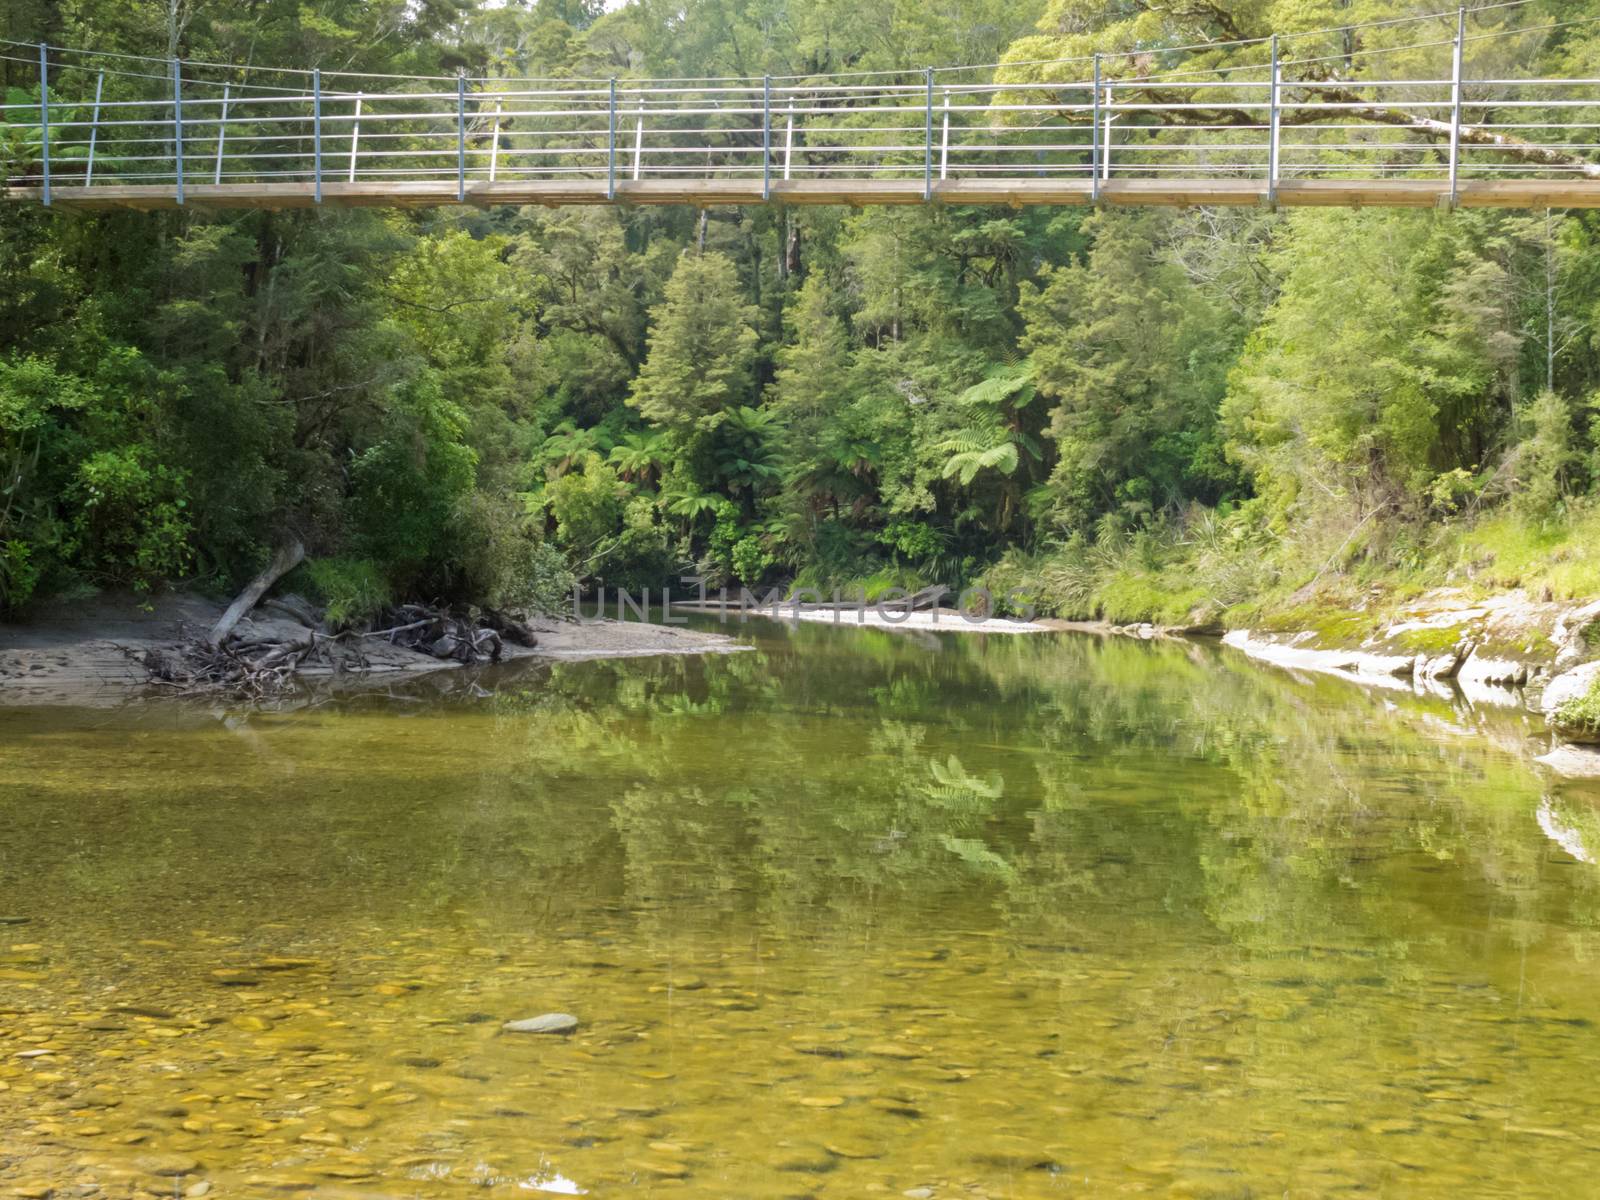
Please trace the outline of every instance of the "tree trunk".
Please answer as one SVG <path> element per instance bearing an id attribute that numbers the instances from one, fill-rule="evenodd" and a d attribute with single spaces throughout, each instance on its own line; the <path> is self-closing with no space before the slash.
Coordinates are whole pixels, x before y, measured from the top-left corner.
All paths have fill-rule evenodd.
<path id="1" fill-rule="evenodd" d="M 785 214 L 786 242 L 784 260 L 787 272 L 790 277 L 798 276 L 801 271 L 801 228 L 798 222 L 793 221 L 787 210 Z"/>
<path id="2" fill-rule="evenodd" d="M 278 579 L 298 565 L 305 557 L 304 546 L 298 539 L 276 550 L 270 562 L 235 599 L 213 628 L 207 640 L 210 647 L 219 648 L 237 624 L 259 601 Z"/>

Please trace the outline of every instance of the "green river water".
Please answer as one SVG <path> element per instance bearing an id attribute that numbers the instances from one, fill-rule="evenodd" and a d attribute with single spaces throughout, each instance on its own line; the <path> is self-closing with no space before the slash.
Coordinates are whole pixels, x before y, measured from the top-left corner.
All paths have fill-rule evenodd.
<path id="1" fill-rule="evenodd" d="M 1513 748 L 1515 716 L 1468 736 L 1452 706 L 1265 670 L 1219 649 L 1074 636 L 917 635 L 752 623 L 744 654 L 522 666 L 260 711 L 168 702 L 109 709 L 0 709 L 0 1195 L 423 1197 L 669 1194 L 712 1197 L 1573 1196 L 1600 1194 L 1600 897 L 1598 798 L 1545 781 Z M 552 1011 L 581 1019 L 572 1037 L 502 1033 L 502 1022 Z"/>

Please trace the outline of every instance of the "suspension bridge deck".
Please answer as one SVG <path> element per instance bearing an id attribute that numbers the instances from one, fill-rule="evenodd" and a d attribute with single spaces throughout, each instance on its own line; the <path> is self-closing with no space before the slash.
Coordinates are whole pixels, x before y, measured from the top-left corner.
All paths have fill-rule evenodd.
<path id="1" fill-rule="evenodd" d="M 604 180 L 469 182 L 463 199 L 455 182 L 331 183 L 322 185 L 320 204 L 337 207 L 398 207 L 535 205 L 554 206 L 607 204 L 716 206 L 772 203 L 863 206 L 932 203 L 1005 206 L 1102 204 L 1136 206 L 1449 207 L 1453 196 L 1448 181 L 1281 180 L 1274 192 L 1251 180 L 1122 180 L 1103 183 L 1097 193 L 1087 181 L 998 179 L 944 180 L 926 190 L 920 181 L 864 180 L 789 181 L 764 188 L 760 182 L 694 179 L 621 182 L 610 190 Z M 1458 183 L 1453 202 L 1461 207 L 1578 208 L 1600 207 L 1600 180 L 1495 180 Z M 308 208 L 318 203 L 316 186 L 306 183 L 189 185 L 183 204 L 203 208 Z M 176 188 L 161 185 L 55 187 L 52 202 L 72 208 L 153 210 L 178 207 Z M 4 195 L 13 200 L 40 200 L 39 188 L 10 188 Z"/>
<path id="2" fill-rule="evenodd" d="M 764 188 L 761 181 L 676 179 L 620 182 L 610 189 L 605 180 L 467 182 L 463 192 L 454 181 L 330 182 L 318 189 L 311 183 L 191 184 L 181 201 L 187 207 L 286 209 L 324 207 L 555 206 L 608 204 L 697 206 L 779 204 L 868 206 L 923 204 L 1027 206 L 1031 205 L 1349 207 L 1600 208 L 1600 180 L 1471 180 L 1458 183 L 1453 195 L 1448 180 L 1282 180 L 1272 190 L 1255 180 L 1197 179 L 1109 180 L 1096 189 L 1086 180 L 987 178 L 936 181 L 927 189 L 921 181 L 828 179 L 779 182 Z M 170 210 L 181 203 L 173 185 L 54 186 L 53 204 L 73 209 Z M 40 187 L 8 188 L 0 198 L 37 202 L 43 198 Z"/>

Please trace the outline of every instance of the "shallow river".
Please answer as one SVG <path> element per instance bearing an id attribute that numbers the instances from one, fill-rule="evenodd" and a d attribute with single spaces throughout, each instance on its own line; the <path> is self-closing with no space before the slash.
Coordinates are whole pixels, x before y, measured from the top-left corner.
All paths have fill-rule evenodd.
<path id="1" fill-rule="evenodd" d="M 1297 679 L 1210 649 L 1077 637 L 932 636 L 753 623 L 742 655 L 533 666 L 254 713 L 168 703 L 117 710 L 0 710 L 0 1195 L 416 1197 L 669 1194 L 711 1197 L 1399 1196 L 1591 1196 L 1600 1172 L 1600 882 L 1597 798 L 1554 789 L 1502 743 L 1518 734 L 1510 717 L 1471 737 L 1444 702 L 1392 701 L 1333 680 Z M 503 1033 L 501 1023 L 553 1011 L 580 1018 L 573 1036 Z"/>

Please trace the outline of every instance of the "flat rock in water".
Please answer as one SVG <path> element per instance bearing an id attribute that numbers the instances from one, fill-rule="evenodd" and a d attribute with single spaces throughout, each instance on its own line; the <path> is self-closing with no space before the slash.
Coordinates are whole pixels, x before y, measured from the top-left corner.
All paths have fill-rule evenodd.
<path id="1" fill-rule="evenodd" d="M 504 1022 L 502 1028 L 505 1032 L 567 1035 L 576 1031 L 580 1023 L 575 1016 L 564 1013 L 548 1013 L 535 1017 Z"/>
<path id="2" fill-rule="evenodd" d="M 202 1167 L 199 1161 L 186 1155 L 173 1153 L 153 1153 L 140 1156 L 134 1160 L 134 1165 L 145 1173 L 160 1176 L 180 1176 L 194 1173 Z"/>
<path id="3" fill-rule="evenodd" d="M 1565 777 L 1590 779 L 1600 778 L 1600 749 L 1592 746 L 1561 745 L 1534 760 Z"/>

